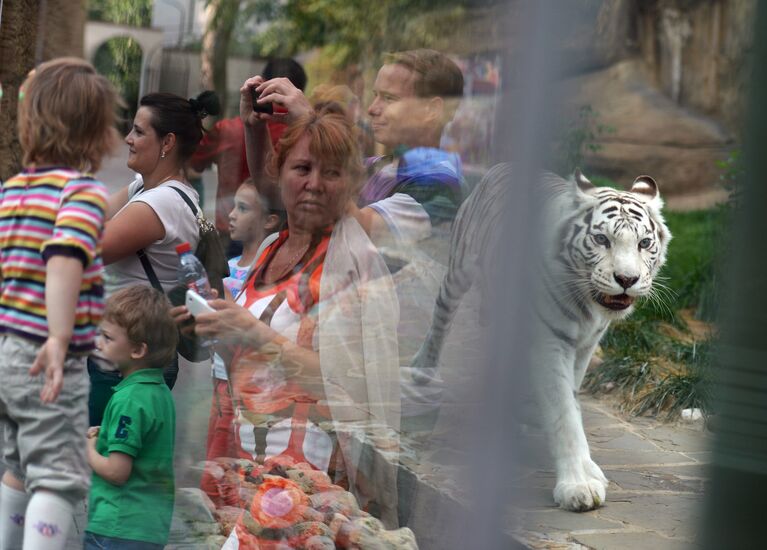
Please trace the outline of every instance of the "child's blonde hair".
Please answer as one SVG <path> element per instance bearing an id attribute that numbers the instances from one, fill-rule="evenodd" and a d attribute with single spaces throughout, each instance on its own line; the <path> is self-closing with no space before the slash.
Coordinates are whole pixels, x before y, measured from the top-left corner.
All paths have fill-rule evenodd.
<path id="1" fill-rule="evenodd" d="M 118 141 L 115 125 L 116 119 L 116 107 L 123 103 L 111 83 L 103 76 L 98 74 L 91 64 L 81 59 L 65 56 L 42 64 L 29 76 L 23 85 L 24 96 L 19 105 L 18 129 L 20 142 L 24 152 L 23 161 L 24 165 L 44 163 L 62 164 L 82 171 L 94 172 L 99 169 L 104 156 L 110 153 Z"/>
<path id="2" fill-rule="evenodd" d="M 162 292 L 146 285 L 134 285 L 117 291 L 107 301 L 103 319 L 125 329 L 130 341 L 136 344 L 146 343 L 147 353 L 145 359 L 150 366 L 162 369 L 170 364 L 175 355 L 178 341 L 178 331 L 170 312 L 171 304 Z"/>

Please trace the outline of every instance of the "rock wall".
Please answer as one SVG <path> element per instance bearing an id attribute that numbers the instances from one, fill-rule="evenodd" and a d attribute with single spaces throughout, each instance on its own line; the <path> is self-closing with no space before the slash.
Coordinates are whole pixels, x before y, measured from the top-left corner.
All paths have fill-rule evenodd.
<path id="1" fill-rule="evenodd" d="M 612 65 L 605 69 L 572 78 L 563 83 L 571 113 L 580 105 L 591 105 L 597 115 L 599 124 L 607 126 L 613 131 L 600 134 L 594 142 L 597 150 L 585 152 L 584 167 L 588 174 L 608 177 L 625 186 L 629 186 L 638 175 L 647 174 L 657 179 L 663 194 L 684 194 L 712 188 L 718 181 L 720 172 L 715 163 L 727 157 L 729 151 L 734 145 L 728 132 L 713 119 L 693 112 L 680 106 L 648 82 L 647 72 L 641 60 L 630 59 Z"/>
<path id="2" fill-rule="evenodd" d="M 636 40 L 640 56 L 648 67 L 651 79 L 666 95 L 679 104 L 709 115 L 721 122 L 731 131 L 737 134 L 744 114 L 749 68 L 749 53 L 753 35 L 753 24 L 756 7 L 756 0 L 647 0 L 636 2 Z"/>
<path id="3" fill-rule="evenodd" d="M 589 105 L 596 114 L 596 122 L 613 130 L 599 134 L 593 143 L 597 149 L 585 153 L 585 166 L 591 173 L 609 177 L 628 185 L 637 175 L 647 173 L 657 178 L 666 194 L 683 194 L 716 188 L 720 172 L 715 162 L 726 157 L 737 145 L 745 112 L 755 0 L 606 0 L 582 3 L 593 11 L 575 24 L 574 39 L 568 37 L 562 54 L 569 76 L 563 84 L 565 103 L 565 119 L 574 120 L 579 107 Z"/>

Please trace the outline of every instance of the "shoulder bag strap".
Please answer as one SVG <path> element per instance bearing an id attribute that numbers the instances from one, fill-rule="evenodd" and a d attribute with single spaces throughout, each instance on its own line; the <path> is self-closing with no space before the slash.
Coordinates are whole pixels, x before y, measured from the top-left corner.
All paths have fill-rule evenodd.
<path id="1" fill-rule="evenodd" d="M 180 189 L 172 185 L 168 187 L 170 187 L 176 191 L 182 198 L 190 208 L 195 216 L 196 218 L 198 214 L 198 210 L 197 208 L 187 194 Z"/>
<path id="2" fill-rule="evenodd" d="M 150 283 L 154 288 L 164 293 L 164 291 L 147 255 L 145 249 L 141 249 L 136 252 L 138 257 Z"/>
<path id="3" fill-rule="evenodd" d="M 164 291 L 147 255 L 146 251 L 142 248 L 137 251 L 136 253 L 151 285 L 156 289 L 164 293 Z M 133 196 L 139 194 L 144 190 L 143 185 L 141 185 L 136 191 Z"/>

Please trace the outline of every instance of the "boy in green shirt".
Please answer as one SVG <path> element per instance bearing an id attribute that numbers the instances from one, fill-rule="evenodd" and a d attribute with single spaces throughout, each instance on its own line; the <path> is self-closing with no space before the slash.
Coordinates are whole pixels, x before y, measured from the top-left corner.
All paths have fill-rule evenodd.
<path id="1" fill-rule="evenodd" d="M 115 388 L 104 414 L 102 426 L 89 428 L 88 437 L 88 461 L 93 471 L 89 505 L 89 516 L 84 545 L 85 550 L 116 549 L 162 549 L 167 541 L 174 502 L 173 456 L 175 432 L 175 410 L 170 391 L 164 382 L 162 367 L 170 362 L 177 346 L 177 328 L 170 314 L 170 304 L 163 294 L 149 286 L 132 286 L 116 292 L 108 299 L 97 346 L 103 355 L 117 365 L 123 379 Z"/>

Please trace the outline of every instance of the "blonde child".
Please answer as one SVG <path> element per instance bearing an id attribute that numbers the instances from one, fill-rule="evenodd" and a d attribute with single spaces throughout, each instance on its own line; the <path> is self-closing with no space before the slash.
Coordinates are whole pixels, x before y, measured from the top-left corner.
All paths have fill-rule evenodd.
<path id="1" fill-rule="evenodd" d="M 107 195 L 103 184 L 86 173 L 98 170 L 103 157 L 116 145 L 115 112 L 119 98 L 110 83 L 87 62 L 73 58 L 60 58 L 40 65 L 24 84 L 25 95 L 19 106 L 19 137 L 23 152 L 24 170 L 4 183 L 0 192 L 0 374 L 0 426 L 3 435 L 2 458 L 6 468 L 0 487 L 0 548 L 64 549 L 71 522 L 73 506 L 87 495 L 90 478 L 85 449 L 87 421 L 88 377 L 84 360 L 93 347 L 103 307 L 102 263 L 100 249 Z"/>

